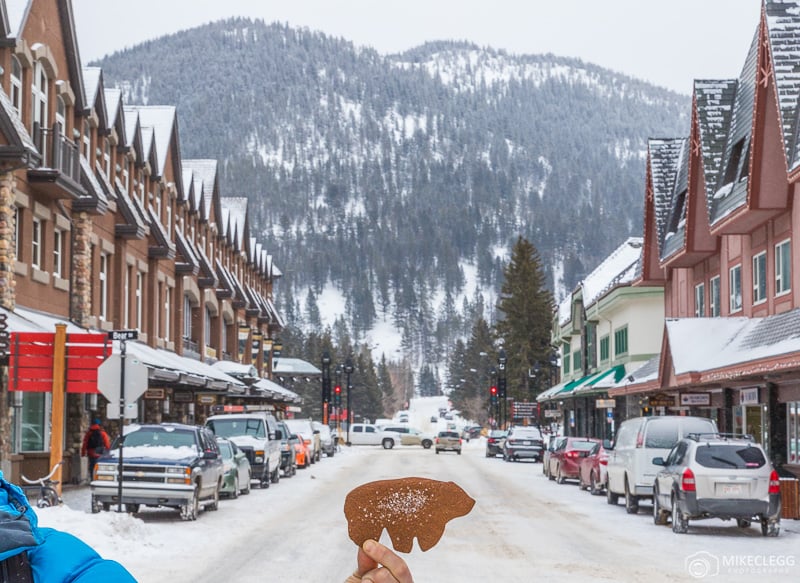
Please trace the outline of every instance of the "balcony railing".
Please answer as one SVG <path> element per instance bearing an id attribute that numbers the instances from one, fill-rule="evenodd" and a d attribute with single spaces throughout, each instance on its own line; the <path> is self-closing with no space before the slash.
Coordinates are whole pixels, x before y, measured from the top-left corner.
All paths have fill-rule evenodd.
<path id="1" fill-rule="evenodd" d="M 41 127 L 37 121 L 34 125 L 33 137 L 34 143 L 42 156 L 41 168 L 48 168 L 59 171 L 63 175 L 79 185 L 80 182 L 80 151 L 78 146 L 64 136 L 59 124 L 55 124 L 52 128 Z"/>

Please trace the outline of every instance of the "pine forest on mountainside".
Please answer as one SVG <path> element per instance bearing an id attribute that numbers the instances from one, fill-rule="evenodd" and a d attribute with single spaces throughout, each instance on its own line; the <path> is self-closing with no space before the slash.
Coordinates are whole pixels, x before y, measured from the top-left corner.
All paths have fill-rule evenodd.
<path id="1" fill-rule="evenodd" d="M 316 300 L 327 284 L 340 289 L 348 303 L 334 329 L 334 336 L 345 330 L 357 344 L 379 319 L 388 318 L 402 334 L 404 355 L 416 367 L 444 362 L 458 339 L 467 340 L 478 317 L 493 323 L 505 265 L 519 235 L 530 241 L 540 255 L 544 276 L 557 301 L 627 236 L 642 234 L 646 138 L 681 136 L 688 132 L 687 97 L 582 61 L 549 55 L 515 55 L 462 42 L 441 41 L 389 56 L 317 32 L 244 19 L 230 19 L 163 37 L 108 56 L 100 61 L 106 85 L 123 87 L 128 103 L 177 105 L 182 157 L 219 159 L 221 195 L 248 197 L 250 230 L 274 256 L 283 273 L 275 299 L 290 325 L 320 332 L 321 313 Z"/>

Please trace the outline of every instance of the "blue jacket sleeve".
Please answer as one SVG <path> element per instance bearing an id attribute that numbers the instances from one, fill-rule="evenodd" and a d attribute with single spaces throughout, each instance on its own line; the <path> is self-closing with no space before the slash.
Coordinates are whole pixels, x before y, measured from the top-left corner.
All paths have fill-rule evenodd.
<path id="1" fill-rule="evenodd" d="M 121 565 L 115 561 L 104 559 L 92 548 L 73 535 L 52 529 L 41 528 L 40 532 L 44 537 L 44 542 L 28 551 L 35 583 L 136 583 L 136 579 Z"/>

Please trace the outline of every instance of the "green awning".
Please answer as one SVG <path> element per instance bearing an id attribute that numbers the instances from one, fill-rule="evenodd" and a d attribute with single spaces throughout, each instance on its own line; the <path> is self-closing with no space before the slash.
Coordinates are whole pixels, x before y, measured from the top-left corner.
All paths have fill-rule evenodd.
<path id="1" fill-rule="evenodd" d="M 583 395 L 599 392 L 603 392 L 621 380 L 625 374 L 625 365 L 621 364 L 605 370 L 596 373 L 587 378 L 580 386 L 575 388 L 575 393 Z"/>

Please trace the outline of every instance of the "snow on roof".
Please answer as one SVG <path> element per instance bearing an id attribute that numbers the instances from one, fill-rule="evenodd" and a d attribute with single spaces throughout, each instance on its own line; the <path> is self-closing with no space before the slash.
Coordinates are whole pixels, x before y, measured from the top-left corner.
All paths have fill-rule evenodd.
<path id="1" fill-rule="evenodd" d="M 152 149 L 155 148 L 154 131 L 152 127 L 142 127 L 141 130 L 143 146 L 144 156 L 144 160 L 147 161 L 150 157 Z"/>
<path id="2" fill-rule="evenodd" d="M 182 161 L 184 168 L 189 168 L 194 172 L 195 178 L 195 196 L 199 197 L 201 193 L 198 187 L 198 179 L 202 184 L 202 189 L 204 208 L 200 209 L 204 213 L 203 218 L 208 218 L 210 214 L 214 187 L 216 182 L 218 161 L 214 159 L 193 159 Z"/>
<path id="3" fill-rule="evenodd" d="M 6 0 L 6 8 L 9 20 L 10 34 L 11 37 L 18 37 L 21 32 L 22 25 L 26 18 L 30 3 L 29 0 Z"/>
<path id="4" fill-rule="evenodd" d="M 243 197 L 225 197 L 220 199 L 221 206 L 229 211 L 231 226 L 235 235 L 235 239 L 234 244 L 238 250 L 243 250 L 244 230 L 247 207 L 247 199 Z"/>
<path id="5" fill-rule="evenodd" d="M 182 201 L 194 202 L 189 199 L 192 192 L 193 180 L 193 171 L 189 168 L 183 166 L 182 171 L 182 180 L 183 190 L 180 194 Z M 190 210 L 195 210 L 191 207 L 190 205 Z"/>
<path id="6" fill-rule="evenodd" d="M 168 155 L 173 134 L 173 130 L 176 118 L 176 106 L 133 106 L 134 110 L 138 111 L 142 125 L 152 127 L 156 145 L 156 152 L 158 164 L 158 175 L 163 176 L 165 166 Z"/>
<path id="7" fill-rule="evenodd" d="M 122 94 L 121 90 L 116 88 L 109 89 L 104 89 L 104 93 L 107 111 L 108 127 L 113 128 L 116 123 L 120 104 L 121 104 Z"/>
<path id="8" fill-rule="evenodd" d="M 135 137 L 135 133 L 139 119 L 138 111 L 134 108 L 130 106 L 123 106 L 126 136 L 127 140 L 126 146 L 131 146 Z"/>
<path id="9" fill-rule="evenodd" d="M 97 96 L 102 70 L 100 67 L 90 67 L 83 67 L 82 72 L 87 100 L 87 102 L 90 106 L 94 106 Z"/>
<path id="10" fill-rule="evenodd" d="M 592 304 L 614 285 L 630 282 L 633 276 L 633 272 L 641 254 L 643 238 L 639 237 L 630 237 L 616 249 L 594 270 L 582 281 L 584 306 L 588 306 Z"/>
<path id="11" fill-rule="evenodd" d="M 576 287 L 583 289 L 583 302 L 586 307 L 590 306 L 614 286 L 631 282 L 635 277 L 638 263 L 640 259 L 643 242 L 643 237 L 630 237 L 616 249 Z M 573 294 L 570 294 L 560 302 L 557 309 L 559 325 L 567 323 L 571 318 L 571 309 Z"/>
<path id="12" fill-rule="evenodd" d="M 667 336 L 675 374 L 708 371 L 800 351 L 800 308 L 786 313 L 762 318 L 751 318 L 743 317 L 670 319 L 666 321 Z"/>

